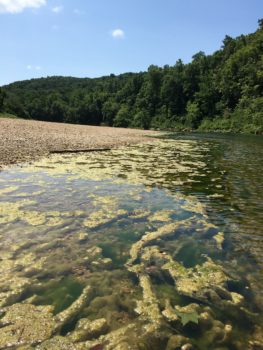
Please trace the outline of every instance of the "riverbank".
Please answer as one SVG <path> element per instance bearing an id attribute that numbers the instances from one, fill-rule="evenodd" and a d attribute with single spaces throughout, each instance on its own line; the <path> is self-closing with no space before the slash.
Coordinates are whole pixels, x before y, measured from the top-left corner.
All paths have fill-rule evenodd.
<path id="1" fill-rule="evenodd" d="M 80 125 L 67 124 L 61 123 L 54 123 L 30 120 L 4 118 L 0 120 L 0 167 L 32 161 L 48 155 L 57 151 L 101 149 L 106 149 L 148 141 L 150 135 L 157 135 L 157 132 L 133 129 Z"/>

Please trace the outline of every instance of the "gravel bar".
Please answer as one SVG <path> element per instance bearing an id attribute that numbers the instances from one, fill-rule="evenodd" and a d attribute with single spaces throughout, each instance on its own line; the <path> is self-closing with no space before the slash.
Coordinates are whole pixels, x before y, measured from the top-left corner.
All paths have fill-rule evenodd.
<path id="1" fill-rule="evenodd" d="M 158 134 L 158 132 L 133 129 L 93 126 L 46 122 L 31 120 L 0 118 L 0 167 L 8 166 L 14 164 L 18 164 L 35 160 L 55 152 L 81 151 L 82 150 L 111 149 L 120 146 L 128 145 L 136 143 L 146 142 L 152 140 L 149 136 Z"/>

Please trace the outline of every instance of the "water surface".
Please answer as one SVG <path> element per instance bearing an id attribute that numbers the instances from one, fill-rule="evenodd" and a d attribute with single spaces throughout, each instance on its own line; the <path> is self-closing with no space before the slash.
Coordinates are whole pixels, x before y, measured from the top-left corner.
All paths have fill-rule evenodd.
<path id="1" fill-rule="evenodd" d="M 262 292 L 263 202 L 262 173 L 263 139 L 258 137 L 200 134 L 175 134 L 160 140 L 110 151 L 90 154 L 56 155 L 30 165 L 10 169 L 0 173 L 0 304 L 3 309 L 0 333 L 0 350 L 10 347 L 82 349 L 172 349 L 184 346 L 184 349 L 255 349 L 261 343 L 263 297 Z M 11 325 L 5 320 L 17 319 L 22 309 L 29 308 L 37 321 L 40 307 L 53 331 L 34 336 L 26 331 L 18 321 Z M 82 298 L 89 287 L 88 297 Z"/>

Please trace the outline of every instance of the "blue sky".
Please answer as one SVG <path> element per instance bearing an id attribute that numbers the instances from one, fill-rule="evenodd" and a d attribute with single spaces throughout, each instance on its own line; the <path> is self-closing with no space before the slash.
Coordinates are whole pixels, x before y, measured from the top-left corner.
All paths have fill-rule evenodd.
<path id="1" fill-rule="evenodd" d="M 257 27 L 257 20 L 263 17 L 263 0 L 0 0 L 0 28 L 1 36 L 0 43 L 1 47 L 0 62 L 0 86 L 17 80 L 21 80 L 44 76 L 59 75 L 85 77 L 91 77 L 135 71 L 144 71 L 151 64 L 163 65 L 168 64 L 173 65 L 179 57 L 185 62 L 189 62 L 194 54 L 201 50 L 208 54 L 220 48 L 222 41 L 226 34 L 234 37 L 243 34 L 253 32 Z"/>

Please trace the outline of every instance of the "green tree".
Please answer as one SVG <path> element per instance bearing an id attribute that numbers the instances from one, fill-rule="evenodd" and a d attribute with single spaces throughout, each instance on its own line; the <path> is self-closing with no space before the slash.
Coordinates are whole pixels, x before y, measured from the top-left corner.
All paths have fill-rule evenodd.
<path id="1" fill-rule="evenodd" d="M 102 110 L 103 122 L 105 125 L 112 126 L 115 118 L 120 108 L 118 103 L 113 100 L 114 99 L 108 99 L 103 105 Z"/>
<path id="2" fill-rule="evenodd" d="M 126 105 L 122 105 L 117 114 L 114 120 L 114 124 L 112 124 L 116 127 L 127 127 L 129 126 L 131 122 L 131 118 L 129 110 L 127 106 Z"/>
<path id="3" fill-rule="evenodd" d="M 4 100 L 6 95 L 4 91 L 0 88 L 0 111 L 3 111 L 4 105 Z"/>
<path id="4" fill-rule="evenodd" d="M 150 127 L 151 119 L 148 112 L 145 110 L 141 110 L 135 114 L 133 119 L 132 126 L 138 128 L 149 129 Z"/>
<path id="5" fill-rule="evenodd" d="M 200 117 L 200 110 L 198 105 L 196 102 L 192 102 L 190 100 L 187 104 L 187 109 L 186 107 L 187 112 L 186 117 L 186 124 L 188 127 L 195 128 L 199 125 Z"/>

